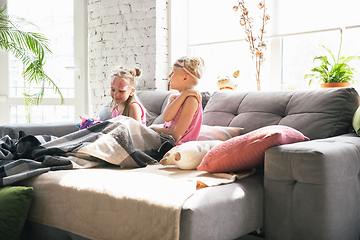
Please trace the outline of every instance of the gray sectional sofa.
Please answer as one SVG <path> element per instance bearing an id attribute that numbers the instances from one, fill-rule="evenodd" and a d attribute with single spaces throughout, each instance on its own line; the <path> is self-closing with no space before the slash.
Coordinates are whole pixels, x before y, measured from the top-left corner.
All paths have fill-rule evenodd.
<path id="1" fill-rule="evenodd" d="M 203 124 L 215 126 L 234 126 L 244 128 L 244 134 L 265 126 L 274 125 L 285 125 L 298 130 L 308 137 L 310 141 L 289 144 L 268 148 L 265 153 L 264 166 L 259 166 L 255 174 L 232 183 L 199 190 L 184 203 L 180 219 L 180 239 L 235 239 L 249 233 L 260 233 L 259 236 L 271 240 L 317 240 L 360 239 L 360 139 L 352 130 L 352 118 L 359 105 L 359 94 L 352 88 L 335 89 L 299 91 L 257 91 L 241 92 L 219 91 L 212 94 L 203 93 L 203 103 L 204 109 Z M 57 124 L 37 124 L 6 125 L 0 126 L 1 136 L 8 135 L 16 139 L 19 129 L 29 134 L 47 134 L 59 136 L 78 130 L 74 123 Z M 51 227 L 28 220 L 22 236 L 23 239 L 87 239 L 80 234 L 74 234 L 66 229 Z M 161 115 L 170 92 L 152 91 L 142 91 L 137 94 L 148 111 L 148 125 L 163 122 Z M 107 109 L 106 105 L 99 116 L 106 119 Z M 36 187 L 33 195 L 36 202 Z"/>

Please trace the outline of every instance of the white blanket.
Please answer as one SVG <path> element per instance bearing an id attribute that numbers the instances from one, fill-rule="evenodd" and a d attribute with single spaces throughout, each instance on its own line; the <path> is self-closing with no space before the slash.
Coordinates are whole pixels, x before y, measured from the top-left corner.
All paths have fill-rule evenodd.
<path id="1" fill-rule="evenodd" d="M 33 186 L 35 190 L 33 200 L 28 219 L 39 223 L 58 228 L 92 239 L 178 239 L 180 226 L 180 215 L 183 204 L 196 191 L 197 187 L 211 186 L 233 182 L 237 178 L 241 178 L 253 173 L 253 171 L 241 175 L 223 174 L 212 174 L 195 170 L 181 170 L 172 166 L 163 166 L 159 164 L 133 169 L 107 168 L 99 168 L 56 171 L 51 171 L 21 182 L 28 186 Z"/>

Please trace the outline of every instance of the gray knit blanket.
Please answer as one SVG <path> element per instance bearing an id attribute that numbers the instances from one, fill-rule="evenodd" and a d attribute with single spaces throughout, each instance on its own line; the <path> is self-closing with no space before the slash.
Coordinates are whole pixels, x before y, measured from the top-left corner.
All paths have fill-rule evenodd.
<path id="1" fill-rule="evenodd" d="M 135 168 L 144 167 L 148 164 L 157 162 L 167 150 L 169 150 L 174 144 L 174 140 L 171 136 L 160 134 L 154 131 L 129 117 L 119 116 L 119 117 L 100 123 L 88 128 L 57 138 L 50 136 L 34 136 L 21 133 L 19 139 L 15 140 L 7 136 L 0 139 L 0 187 L 11 185 L 17 182 L 49 171 L 79 168 L 85 168 L 100 167 L 110 164 L 119 166 L 121 168 Z"/>

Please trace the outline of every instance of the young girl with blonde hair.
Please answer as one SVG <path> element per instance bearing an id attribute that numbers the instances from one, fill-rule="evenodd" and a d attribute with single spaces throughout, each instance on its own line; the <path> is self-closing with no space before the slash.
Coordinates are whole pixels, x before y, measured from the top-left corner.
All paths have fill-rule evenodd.
<path id="1" fill-rule="evenodd" d="M 136 96 L 135 92 L 136 80 L 135 78 L 141 76 L 141 70 L 137 68 L 129 70 L 122 67 L 119 67 L 112 72 L 111 79 L 111 96 L 112 100 L 109 106 L 109 111 L 112 117 L 113 118 L 122 115 L 130 117 L 146 125 L 146 118 L 145 109 L 139 101 Z"/>
<path id="2" fill-rule="evenodd" d="M 180 94 L 176 94 L 169 97 L 168 103 L 163 114 L 163 118 L 165 121 L 163 127 L 155 126 L 150 126 L 150 128 L 158 132 L 174 136 L 175 141 L 175 145 L 179 145 L 188 141 L 196 141 L 199 135 L 202 121 L 202 115 L 203 111 L 202 106 L 201 96 L 199 92 L 195 90 L 195 86 L 198 84 L 198 80 L 202 77 L 204 65 L 203 59 L 196 57 L 182 57 L 176 61 L 169 76 L 170 80 L 170 88 L 173 89 L 178 90 Z"/>

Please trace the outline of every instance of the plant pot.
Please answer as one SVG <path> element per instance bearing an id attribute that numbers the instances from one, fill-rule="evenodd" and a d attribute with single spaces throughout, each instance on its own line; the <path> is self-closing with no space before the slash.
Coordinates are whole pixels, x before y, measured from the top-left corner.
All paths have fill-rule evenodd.
<path id="1" fill-rule="evenodd" d="M 350 87 L 351 85 L 351 83 L 349 82 L 334 82 L 330 83 L 321 83 L 320 86 L 322 88 L 331 88 L 346 87 Z"/>

